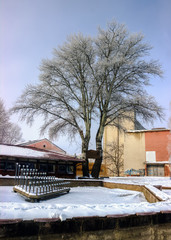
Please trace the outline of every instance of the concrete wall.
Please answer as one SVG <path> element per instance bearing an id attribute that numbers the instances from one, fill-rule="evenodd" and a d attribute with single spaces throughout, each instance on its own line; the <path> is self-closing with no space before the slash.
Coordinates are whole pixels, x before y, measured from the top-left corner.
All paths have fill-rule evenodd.
<path id="1" fill-rule="evenodd" d="M 68 182 L 69 180 L 70 184 L 70 187 L 86 186 L 95 186 L 93 187 L 103 186 L 103 181 L 97 180 L 98 181 L 94 180 L 86 180 L 82 179 L 78 180 L 72 179 L 62 179 L 65 183 L 65 181 Z M 14 186 L 15 184 L 15 178 L 8 178 L 0 177 L 0 186 Z"/>
<path id="2" fill-rule="evenodd" d="M 60 219 L 36 219 L 28 221 L 24 221 L 20 219 L 12 220 L 0 220 L 0 239 L 4 239 L 7 240 L 11 239 L 23 240 L 27 239 L 38 240 L 46 240 L 44 239 L 53 240 L 53 239 L 60 240 L 88 240 L 141 240 L 171 240 L 171 214 L 166 212 L 164 213 L 151 214 L 143 215 L 143 214 L 127 216 L 109 215 L 106 217 L 84 217 L 68 219 L 61 222 Z"/>
<path id="3" fill-rule="evenodd" d="M 145 137 L 144 132 L 127 132 L 125 133 L 124 150 L 124 171 L 125 171 L 132 168 L 137 170 L 141 169 L 145 169 L 145 162 L 146 158 L 145 153 Z"/>
<path id="4" fill-rule="evenodd" d="M 0 186 L 14 186 L 15 184 L 15 178 L 5 178 L 7 177 L 3 178 L 5 177 L 0 177 Z"/>

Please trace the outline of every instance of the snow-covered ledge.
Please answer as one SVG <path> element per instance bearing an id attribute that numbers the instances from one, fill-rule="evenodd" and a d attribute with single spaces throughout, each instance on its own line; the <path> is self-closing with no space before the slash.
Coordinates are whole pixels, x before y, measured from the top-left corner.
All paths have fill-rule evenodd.
<path id="1" fill-rule="evenodd" d="M 157 202 L 164 201 L 171 199 L 170 196 L 161 191 L 154 186 L 150 185 L 151 184 L 146 185 L 139 183 L 141 184 L 135 184 L 131 183 L 128 181 L 127 183 L 123 182 L 114 182 L 104 181 L 103 184 L 104 187 L 111 188 L 115 188 L 124 189 L 128 190 L 139 191 L 143 193 L 148 202 L 153 203 Z"/>
<path id="2" fill-rule="evenodd" d="M 157 199 L 159 199 L 159 201 L 166 201 L 170 199 L 171 199 L 171 197 L 167 194 L 161 191 L 154 186 L 150 185 L 145 185 L 145 188 L 149 190 L 152 194 L 156 196 Z"/>

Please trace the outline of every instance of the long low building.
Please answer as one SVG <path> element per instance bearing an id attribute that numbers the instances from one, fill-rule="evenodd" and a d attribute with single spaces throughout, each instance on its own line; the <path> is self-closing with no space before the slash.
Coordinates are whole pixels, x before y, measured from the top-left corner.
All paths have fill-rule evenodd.
<path id="1" fill-rule="evenodd" d="M 47 175 L 59 177 L 64 178 L 75 178 L 76 176 L 76 166 L 84 162 L 84 160 L 65 154 L 57 152 L 47 150 L 37 149 L 33 147 L 25 146 L 20 146 L 5 144 L 0 144 L 0 174 L 4 176 L 7 175 L 14 176 L 15 174 L 15 169 L 16 163 L 20 164 L 22 167 L 22 165 L 26 165 L 31 169 L 38 169 L 39 172 L 45 172 L 48 174 Z"/>

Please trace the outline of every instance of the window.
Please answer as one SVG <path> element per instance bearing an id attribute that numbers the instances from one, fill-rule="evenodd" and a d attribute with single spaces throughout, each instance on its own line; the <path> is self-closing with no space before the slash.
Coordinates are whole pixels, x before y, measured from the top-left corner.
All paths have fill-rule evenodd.
<path id="1" fill-rule="evenodd" d="M 5 164 L 6 166 L 5 162 L 0 161 L 0 169 L 6 170 L 5 169 Z"/>
<path id="2" fill-rule="evenodd" d="M 40 164 L 40 172 L 47 172 L 47 164 Z"/>
<path id="3" fill-rule="evenodd" d="M 154 151 L 146 151 L 146 162 L 150 162 L 151 163 L 156 162 L 156 152 Z"/>
<path id="4" fill-rule="evenodd" d="M 55 165 L 53 164 L 48 164 L 48 172 L 55 172 Z"/>
<path id="5" fill-rule="evenodd" d="M 60 164 L 62 165 L 58 165 L 58 173 L 61 174 L 74 174 L 74 166 L 72 165 L 66 165 L 62 164 L 64 165 Z"/>
<path id="6" fill-rule="evenodd" d="M 27 163 L 26 166 L 28 166 L 29 169 L 35 169 L 36 167 L 34 163 Z"/>
<path id="7" fill-rule="evenodd" d="M 36 168 L 36 164 L 31 162 L 19 162 L 20 168 L 24 168 L 35 169 Z"/>
<path id="8" fill-rule="evenodd" d="M 66 174 L 67 170 L 66 167 L 68 166 L 64 165 L 58 165 L 58 173 L 61 174 Z"/>
<path id="9" fill-rule="evenodd" d="M 7 170 L 15 170 L 15 163 L 9 162 L 7 162 Z"/>
<path id="10" fill-rule="evenodd" d="M 72 165 L 68 165 L 67 168 L 67 173 L 69 174 L 73 174 L 74 172 L 74 166 Z"/>
<path id="11" fill-rule="evenodd" d="M 164 176 L 164 165 L 147 165 L 147 175 L 150 176 Z"/>

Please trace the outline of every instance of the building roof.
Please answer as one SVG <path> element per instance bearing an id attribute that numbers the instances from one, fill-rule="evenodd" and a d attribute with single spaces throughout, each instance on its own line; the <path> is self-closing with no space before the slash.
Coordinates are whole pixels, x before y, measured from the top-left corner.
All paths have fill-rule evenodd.
<path id="1" fill-rule="evenodd" d="M 46 138 L 42 139 L 36 140 L 32 140 L 31 142 L 31 140 L 27 142 L 25 142 L 17 145 L 22 146 L 29 146 L 37 143 L 41 143 L 43 141 L 49 142 L 51 144 L 55 147 L 61 152 L 67 153 L 66 152 L 66 151 L 61 148 Z"/>
<path id="2" fill-rule="evenodd" d="M 60 153 L 47 150 L 38 149 L 27 146 L 21 146 L 5 144 L 0 144 L 0 156 L 3 157 L 9 157 L 24 158 L 29 159 L 27 158 L 34 159 L 48 160 L 61 161 L 67 161 L 78 162 L 82 162 L 84 161 L 83 159 L 79 159 L 75 157 L 68 155 Z"/>
<path id="3" fill-rule="evenodd" d="M 135 118 L 134 125 L 135 130 L 145 130 L 145 129 L 141 123 L 136 119 Z"/>
<path id="4" fill-rule="evenodd" d="M 130 133 L 134 133 L 147 132 L 158 132 L 167 131 L 171 131 L 171 129 L 161 128 L 152 128 L 154 129 L 149 129 L 135 130 L 127 130 L 126 132 Z"/>

